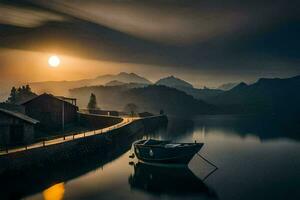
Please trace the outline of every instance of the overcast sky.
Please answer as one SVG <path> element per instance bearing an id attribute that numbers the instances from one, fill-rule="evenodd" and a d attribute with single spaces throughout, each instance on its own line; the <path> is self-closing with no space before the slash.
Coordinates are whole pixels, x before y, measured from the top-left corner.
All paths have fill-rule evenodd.
<path id="1" fill-rule="evenodd" d="M 45 1 L 29 0 L 15 1 L 0 1 L 0 80 L 8 82 L 17 80 L 24 81 L 59 80 L 77 79 L 93 77 L 105 73 L 117 73 L 121 71 L 136 72 L 154 81 L 160 77 L 172 74 L 184 78 L 198 86 L 215 86 L 222 83 L 240 81 L 253 81 L 260 77 L 286 77 L 300 74 L 300 22 L 300 1 L 272 0 L 274 1 L 238 0 L 221 1 L 213 0 L 208 1 L 196 0 L 74 0 L 49 0 Z M 54 53 L 64 58 L 61 67 L 55 71 L 47 68 L 47 57 Z"/>

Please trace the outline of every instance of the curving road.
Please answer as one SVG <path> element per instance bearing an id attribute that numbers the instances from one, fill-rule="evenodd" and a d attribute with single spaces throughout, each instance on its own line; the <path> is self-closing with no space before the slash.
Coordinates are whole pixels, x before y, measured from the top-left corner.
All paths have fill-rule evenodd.
<path id="1" fill-rule="evenodd" d="M 0 151 L 0 156 L 12 153 L 24 151 L 31 149 L 44 147 L 47 146 L 53 145 L 70 141 L 85 137 L 88 137 L 93 135 L 100 134 L 116 129 L 131 123 L 132 122 L 141 118 L 137 117 L 122 117 L 123 121 L 119 123 L 102 129 L 99 129 L 91 131 L 87 131 L 66 136 L 63 136 L 58 138 L 46 140 L 21 147 L 11 148 L 7 150 L 4 150 Z"/>

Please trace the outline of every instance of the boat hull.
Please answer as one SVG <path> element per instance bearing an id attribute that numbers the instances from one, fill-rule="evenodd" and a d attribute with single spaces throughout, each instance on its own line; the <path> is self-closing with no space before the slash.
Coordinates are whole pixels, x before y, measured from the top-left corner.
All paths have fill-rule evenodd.
<path id="1" fill-rule="evenodd" d="M 177 147 L 167 148 L 163 146 L 159 146 L 151 145 L 153 146 L 141 145 L 134 145 L 135 154 L 139 160 L 145 163 L 152 164 L 157 164 L 178 165 L 187 165 L 197 152 L 202 148 L 203 144 L 201 143 L 196 143 L 188 144 L 188 142 L 185 146 L 181 146 Z"/>

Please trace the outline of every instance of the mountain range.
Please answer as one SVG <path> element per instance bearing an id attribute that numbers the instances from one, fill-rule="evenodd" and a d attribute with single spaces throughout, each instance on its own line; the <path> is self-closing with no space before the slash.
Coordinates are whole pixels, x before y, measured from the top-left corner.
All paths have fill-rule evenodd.
<path id="1" fill-rule="evenodd" d="M 88 100 L 87 98 L 91 92 L 98 93 L 99 103 L 106 107 L 122 109 L 124 103 L 135 102 L 142 108 L 146 110 L 156 111 L 160 108 L 165 109 L 170 113 L 176 114 L 189 113 L 222 113 L 231 114 L 284 113 L 296 113 L 300 111 L 300 82 L 300 76 L 282 79 L 277 78 L 271 79 L 263 78 L 252 84 L 248 84 L 241 82 L 231 89 L 227 91 L 216 89 L 198 89 L 193 87 L 173 76 L 160 80 L 155 85 L 127 84 L 115 86 L 108 86 L 86 87 L 71 90 L 71 94 L 80 99 L 85 98 L 81 106 L 85 106 Z M 120 103 L 119 99 L 123 101 Z"/>
<path id="2" fill-rule="evenodd" d="M 72 96 L 78 99 L 79 106 L 84 108 L 87 104 L 90 93 L 95 93 L 97 97 L 100 108 L 122 110 L 125 103 L 137 103 L 142 110 L 156 112 L 161 109 L 166 109 L 169 113 L 178 114 L 189 113 L 187 114 L 208 113 L 236 113 L 240 114 L 263 113 L 296 113 L 300 111 L 300 80 L 300 76 L 288 78 L 260 78 L 257 82 L 250 84 L 242 82 L 238 84 L 234 83 L 221 86 L 225 90 L 204 88 L 202 89 L 196 88 L 188 82 L 177 77 L 171 76 L 161 79 L 154 83 L 136 74 L 123 72 L 115 75 L 107 75 L 99 76 L 93 79 L 87 79 L 76 81 L 56 81 L 31 83 L 30 85 L 33 91 L 37 93 L 47 92 L 56 95 L 61 95 Z"/>
<path id="3" fill-rule="evenodd" d="M 221 93 L 213 97 L 207 99 L 208 102 L 222 107 L 227 109 L 232 112 L 255 113 L 298 113 L 300 110 L 300 76 L 296 76 L 294 77 L 281 79 L 279 78 L 261 78 L 256 82 L 252 84 L 248 85 L 242 82 L 230 90 Z"/>
<path id="4" fill-rule="evenodd" d="M 173 76 L 168 76 L 170 77 L 163 78 L 159 80 L 154 84 L 158 85 L 162 85 L 173 88 L 193 88 L 193 85 L 183 80 Z"/>
<path id="5" fill-rule="evenodd" d="M 221 90 L 227 91 L 238 85 L 240 83 L 226 83 L 221 85 L 217 88 Z"/>
<path id="6" fill-rule="evenodd" d="M 160 110 L 164 110 L 167 114 L 184 115 L 190 115 L 203 114 L 216 113 L 217 109 L 216 107 L 205 102 L 201 100 L 198 100 L 182 91 L 177 90 L 177 89 L 159 85 L 151 85 L 140 87 L 135 86 L 131 88 L 132 84 L 124 84 L 126 85 L 112 86 L 97 86 L 85 87 L 77 88 L 70 90 L 71 95 L 78 98 L 78 103 L 79 107 L 85 108 L 89 100 L 90 93 L 94 93 L 96 96 L 98 104 L 101 109 L 111 109 L 122 110 L 128 103 L 132 103 L 136 104 L 141 112 L 146 111 L 155 113 L 159 113 Z"/>
<path id="7" fill-rule="evenodd" d="M 168 76 L 170 77 L 163 78 L 159 80 L 154 84 L 159 85 L 163 85 L 171 88 L 175 88 L 186 93 L 187 94 L 192 96 L 197 99 L 201 100 L 205 100 L 223 92 L 223 90 L 218 89 L 214 89 L 204 88 L 202 89 L 194 88 L 193 85 L 183 80 L 173 76 Z"/>
<path id="8" fill-rule="evenodd" d="M 99 76 L 93 79 L 86 79 L 74 81 L 54 81 L 40 82 L 36 82 L 30 83 L 32 90 L 38 93 L 45 93 L 43 92 L 52 93 L 58 95 L 68 96 L 69 94 L 69 90 L 73 88 L 81 87 L 85 86 L 89 86 L 104 85 L 112 81 L 118 81 L 118 82 L 127 84 L 127 83 L 148 84 L 152 84 L 150 81 L 134 73 L 129 73 L 121 72 L 121 73 L 114 75 L 110 74 Z"/>
<path id="9" fill-rule="evenodd" d="M 138 75 L 134 73 L 128 73 L 122 72 L 115 75 L 110 74 L 99 76 L 93 79 L 86 79 L 74 81 L 56 81 L 38 82 L 34 82 L 29 84 L 33 90 L 37 93 L 45 93 L 43 92 L 52 93 L 58 95 L 69 96 L 69 90 L 75 88 L 86 86 L 96 86 L 100 85 L 111 86 L 116 86 L 131 83 L 131 87 L 134 86 L 139 87 L 153 84 L 153 83 L 147 79 Z M 223 91 L 222 90 L 205 88 L 203 89 L 194 88 L 193 85 L 179 78 L 172 76 L 162 78 L 157 81 L 154 84 L 159 85 L 163 85 L 171 88 L 175 88 L 182 91 L 186 92 L 187 94 L 191 95 L 197 99 L 201 99 L 205 100 Z"/>

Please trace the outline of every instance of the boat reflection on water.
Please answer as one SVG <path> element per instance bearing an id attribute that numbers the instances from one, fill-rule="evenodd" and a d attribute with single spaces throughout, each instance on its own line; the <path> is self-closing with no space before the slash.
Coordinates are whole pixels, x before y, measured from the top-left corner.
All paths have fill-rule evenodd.
<path id="1" fill-rule="evenodd" d="M 189 196 L 197 196 L 199 195 L 211 198 L 217 199 L 216 193 L 209 188 L 205 185 L 205 183 L 196 176 L 193 173 L 188 167 L 166 167 L 149 165 L 139 162 L 134 165 L 134 174 L 129 175 L 129 183 L 132 189 L 134 189 L 150 193 L 154 195 L 158 195 Z"/>

